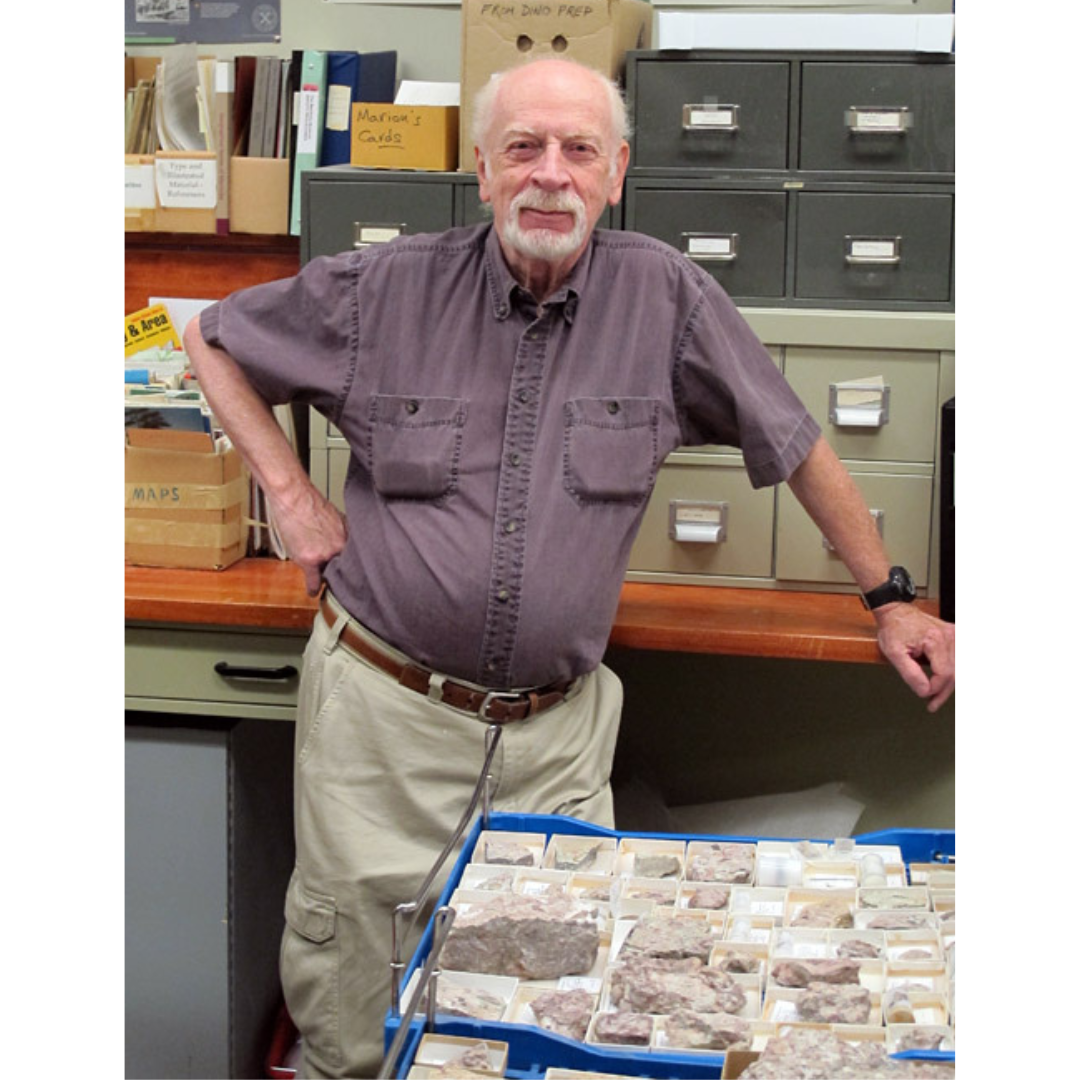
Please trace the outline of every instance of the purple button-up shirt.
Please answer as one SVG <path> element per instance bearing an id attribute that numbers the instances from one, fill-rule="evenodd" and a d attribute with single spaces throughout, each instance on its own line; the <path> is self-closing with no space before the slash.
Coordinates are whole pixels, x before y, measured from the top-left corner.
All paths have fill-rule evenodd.
<path id="1" fill-rule="evenodd" d="M 269 403 L 311 403 L 340 429 L 352 451 L 344 488 L 349 541 L 324 574 L 335 596 L 363 624 L 425 666 L 490 687 L 525 687 L 581 675 L 598 665 L 606 646 L 632 544 L 661 461 L 676 447 L 722 443 L 741 449 L 754 487 L 785 480 L 811 448 L 820 431 L 722 289 L 683 255 L 651 238 L 628 232 L 598 231 L 561 289 L 540 306 L 512 277 L 490 224 L 398 240 L 360 252 L 314 259 L 296 277 L 244 290 L 202 312 L 204 339 L 229 351 Z"/>

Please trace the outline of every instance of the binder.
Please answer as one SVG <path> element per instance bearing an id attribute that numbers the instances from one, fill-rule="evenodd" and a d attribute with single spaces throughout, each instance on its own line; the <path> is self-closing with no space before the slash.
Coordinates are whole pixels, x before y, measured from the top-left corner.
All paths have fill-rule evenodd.
<path id="1" fill-rule="evenodd" d="M 327 54 L 319 50 L 303 50 L 298 107 L 295 166 L 293 172 L 292 201 L 290 217 L 290 235 L 301 235 L 301 176 L 304 171 L 313 170 L 318 166 L 323 133 L 326 100 Z"/>
<path id="2" fill-rule="evenodd" d="M 217 232 L 224 235 L 229 233 L 229 164 L 233 148 L 233 125 L 234 65 L 231 60 L 218 60 L 215 65 L 215 77 L 213 105 L 214 142 L 218 165 L 218 200 L 216 212 Z"/>
<path id="3" fill-rule="evenodd" d="M 394 97 L 397 53 L 392 51 L 361 53 L 350 51 L 332 51 L 327 53 L 327 99 L 322 146 L 319 163 L 323 166 L 349 163 L 351 148 L 351 127 L 352 106 L 354 102 L 392 102 Z"/>

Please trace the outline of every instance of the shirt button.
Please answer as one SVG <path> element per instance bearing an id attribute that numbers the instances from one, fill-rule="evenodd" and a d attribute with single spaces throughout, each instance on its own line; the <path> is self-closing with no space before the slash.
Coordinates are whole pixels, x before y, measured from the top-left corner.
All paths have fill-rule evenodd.
<path id="1" fill-rule="evenodd" d="M 415 399 L 411 399 L 405 403 L 406 412 L 410 414 L 415 414 L 419 408 L 419 403 Z"/>
<path id="2" fill-rule="evenodd" d="M 527 402 L 529 398 L 529 394 L 528 390 L 518 390 L 517 396 L 518 400 L 523 403 Z"/>
<path id="3" fill-rule="evenodd" d="M 505 603 L 509 600 L 510 594 L 508 590 L 503 588 L 497 592 L 496 597 L 498 601 Z"/>
<path id="4" fill-rule="evenodd" d="M 607 403 L 607 411 L 613 415 L 618 413 L 620 409 L 619 402 L 614 400 Z"/>
<path id="5" fill-rule="evenodd" d="M 514 466 L 518 466 L 521 464 L 522 458 L 521 454 L 517 452 L 513 452 L 510 456 L 510 463 Z"/>
<path id="6" fill-rule="evenodd" d="M 503 530 L 507 533 L 512 533 L 516 531 L 517 526 L 516 522 L 511 520 L 506 523 Z"/>

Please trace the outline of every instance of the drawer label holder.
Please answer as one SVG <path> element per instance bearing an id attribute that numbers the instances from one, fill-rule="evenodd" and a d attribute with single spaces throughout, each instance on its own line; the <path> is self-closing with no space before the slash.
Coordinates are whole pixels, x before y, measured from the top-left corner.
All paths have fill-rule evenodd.
<path id="1" fill-rule="evenodd" d="M 682 500 L 675 499 L 669 502 L 669 538 L 678 542 L 719 544 L 727 539 L 727 528 L 728 502 L 718 502 Z"/>
<path id="2" fill-rule="evenodd" d="M 865 134 L 903 136 L 914 127 L 914 115 L 908 106 L 850 106 L 845 112 L 845 123 L 850 133 L 854 135 Z"/>

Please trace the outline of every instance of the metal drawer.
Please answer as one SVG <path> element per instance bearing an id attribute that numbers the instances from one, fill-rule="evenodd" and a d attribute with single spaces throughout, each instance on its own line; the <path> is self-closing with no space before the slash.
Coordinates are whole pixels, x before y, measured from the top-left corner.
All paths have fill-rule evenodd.
<path id="1" fill-rule="evenodd" d="M 797 194 L 796 214 L 795 296 L 800 299 L 845 300 L 874 303 L 899 301 L 922 302 L 950 302 L 952 295 L 952 243 L 953 197 L 951 193 L 846 191 L 804 191 Z"/>
<path id="2" fill-rule="evenodd" d="M 772 543 L 774 508 L 774 488 L 752 489 L 739 455 L 684 451 L 677 451 L 668 457 L 661 469 L 630 557 L 629 578 L 677 574 L 685 578 L 727 576 L 769 579 L 772 572 Z M 673 539 L 672 503 L 678 516 L 678 534 L 684 539 Z"/>
<path id="3" fill-rule="evenodd" d="M 291 719 L 297 703 L 299 672 L 307 636 L 131 626 L 125 629 L 125 693 L 130 707 L 154 710 Z"/>
<path id="4" fill-rule="evenodd" d="M 662 240 L 691 257 L 709 272 L 733 298 L 780 298 L 784 296 L 788 195 L 781 191 L 710 188 L 698 185 L 657 187 L 654 182 L 627 181 L 626 227 Z"/>
<path id="5" fill-rule="evenodd" d="M 803 63 L 798 168 L 804 170 L 917 173 L 952 173 L 955 169 L 955 67 L 949 62 L 836 62 L 807 62 Z"/>
<path id="6" fill-rule="evenodd" d="M 327 170 L 325 174 L 317 171 L 306 178 L 306 200 L 303 211 L 304 233 L 301 256 L 303 261 L 322 255 L 331 255 L 388 239 L 400 233 L 441 232 L 454 226 L 454 180 L 441 174 L 414 174 L 411 179 L 358 173 L 355 169 L 347 176 Z"/>
<path id="7" fill-rule="evenodd" d="M 636 168 L 693 169 L 787 169 L 788 165 L 788 127 L 790 63 L 786 61 L 653 60 L 645 58 L 634 63 L 634 133 L 632 166 Z"/>
<path id="8" fill-rule="evenodd" d="M 891 560 L 908 568 L 918 586 L 926 587 L 929 576 L 929 558 L 932 528 L 933 479 L 929 472 L 905 474 L 862 471 L 849 463 L 853 478 L 872 511 L 881 511 L 881 530 Z M 776 575 L 778 581 L 839 584 L 853 584 L 853 580 L 840 558 L 827 546 L 822 534 L 785 484 L 778 487 L 777 510 Z"/>
<path id="9" fill-rule="evenodd" d="M 938 397 L 939 354 L 933 352 L 844 348 L 816 348 L 789 346 L 785 349 L 784 369 L 787 380 L 822 428 L 825 437 L 840 458 L 866 461 L 933 462 L 935 456 Z M 879 380 L 883 388 L 879 391 L 872 385 Z"/>

